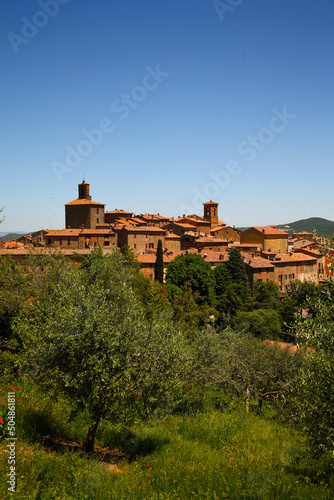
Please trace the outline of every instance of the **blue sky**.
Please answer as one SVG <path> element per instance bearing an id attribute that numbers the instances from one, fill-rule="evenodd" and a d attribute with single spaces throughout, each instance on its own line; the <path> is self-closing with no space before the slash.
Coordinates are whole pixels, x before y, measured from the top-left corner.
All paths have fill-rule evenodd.
<path id="1" fill-rule="evenodd" d="M 5 221 L 0 227 L 3 231 L 64 228 L 64 204 L 77 197 L 77 185 L 83 178 L 90 183 L 92 199 L 105 204 L 107 210 L 121 208 L 138 213 L 153 212 L 174 216 L 195 212 L 202 215 L 202 202 L 211 199 L 218 202 L 220 220 L 238 226 L 277 224 L 315 216 L 334 220 L 332 146 L 334 134 L 333 61 L 334 31 L 334 2 L 330 0 L 224 0 L 218 2 L 199 0 L 140 1 L 136 0 L 2 0 L 0 8 L 2 127 L 0 206 L 4 206 Z"/>

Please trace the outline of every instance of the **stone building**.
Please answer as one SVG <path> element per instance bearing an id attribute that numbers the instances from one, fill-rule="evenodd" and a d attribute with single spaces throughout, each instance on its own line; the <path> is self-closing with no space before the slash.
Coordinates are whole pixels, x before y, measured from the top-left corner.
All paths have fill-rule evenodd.
<path id="1" fill-rule="evenodd" d="M 89 191 L 89 185 L 84 181 L 78 185 L 78 198 L 66 204 L 65 205 L 65 228 L 81 229 L 83 225 L 85 229 L 96 229 L 97 225 L 105 222 L 104 217 L 104 210 L 105 204 L 92 201 Z"/>
<path id="2" fill-rule="evenodd" d="M 156 251 L 159 239 L 161 239 L 163 247 L 165 246 L 165 237 L 166 231 L 156 226 L 138 226 L 138 227 L 127 225 L 118 230 L 118 240 L 119 246 L 122 251 L 125 245 L 129 246 L 137 255 Z"/>
<path id="3" fill-rule="evenodd" d="M 242 232 L 240 236 L 240 244 L 249 243 L 256 244 L 262 247 L 261 248 L 262 252 L 266 252 L 270 254 L 283 253 L 287 253 L 288 249 L 288 233 L 276 228 L 276 226 L 262 227 L 256 227 L 254 226 Z"/>
<path id="4" fill-rule="evenodd" d="M 61 230 L 46 230 L 45 239 L 46 246 L 54 246 L 66 249 L 92 249 L 100 246 L 105 249 L 113 250 L 117 250 L 117 241 L 116 234 L 110 229 L 84 229 L 86 228 L 76 229 L 69 228 Z"/>

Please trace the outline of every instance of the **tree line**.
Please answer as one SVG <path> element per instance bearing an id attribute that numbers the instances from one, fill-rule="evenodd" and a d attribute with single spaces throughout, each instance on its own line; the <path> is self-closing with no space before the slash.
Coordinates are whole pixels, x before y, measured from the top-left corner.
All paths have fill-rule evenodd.
<path id="1" fill-rule="evenodd" d="M 8 379 L 18 373 L 41 385 L 54 398 L 64 394 L 70 399 L 74 415 L 84 410 L 89 413 L 91 422 L 86 439 L 86 452 L 93 451 L 98 424 L 104 420 L 127 423 L 148 418 L 160 411 L 192 411 L 191 393 L 198 402 L 208 393 L 217 392 L 216 404 L 223 406 L 225 395 L 243 402 L 246 412 L 252 407 L 259 416 L 265 401 L 275 402 L 276 417 L 302 427 L 318 451 L 328 452 L 333 450 L 333 395 L 330 388 L 334 376 L 333 351 L 333 283 L 319 288 L 310 283 L 293 282 L 283 297 L 275 283 L 258 283 L 251 291 L 239 250 L 231 249 L 229 261 L 212 269 L 199 254 L 187 254 L 178 257 L 168 265 L 165 283 L 161 283 L 161 272 L 153 282 L 145 278 L 139 270 L 140 265 L 131 251 L 104 256 L 98 248 L 85 258 L 75 255 L 70 259 L 57 252 L 41 257 L 32 256 L 24 267 L 5 256 L 0 258 L 0 309 L 1 367 Z M 288 339 L 305 346 L 293 354 L 277 345 L 269 345 L 263 339 Z M 310 313 L 306 319 L 299 313 L 304 309 Z"/>

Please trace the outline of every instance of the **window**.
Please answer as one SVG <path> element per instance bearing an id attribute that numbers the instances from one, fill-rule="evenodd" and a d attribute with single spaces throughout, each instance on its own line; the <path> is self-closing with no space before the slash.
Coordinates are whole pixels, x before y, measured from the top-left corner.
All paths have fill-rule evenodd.
<path id="1" fill-rule="evenodd" d="M 216 214 L 216 210 L 217 209 L 213 208 L 213 216 L 217 215 Z"/>
<path id="2" fill-rule="evenodd" d="M 154 248 L 154 243 L 149 243 L 149 248 L 152 249 Z"/>
<path id="3" fill-rule="evenodd" d="M 98 206 L 97 208 L 96 206 L 96 212 L 98 215 L 99 210 Z"/>
<path id="4" fill-rule="evenodd" d="M 153 274 L 149 274 L 149 279 L 152 280 L 153 280 Z"/>
<path id="5" fill-rule="evenodd" d="M 97 218 L 97 223 L 99 223 L 99 218 Z"/>
<path id="6" fill-rule="evenodd" d="M 109 246 L 110 244 L 109 240 L 105 240 L 104 242 L 104 246 Z"/>
<path id="7" fill-rule="evenodd" d="M 68 246 L 70 246 L 70 242 L 71 244 L 70 239 L 70 238 L 68 238 Z"/>
<path id="8" fill-rule="evenodd" d="M 59 243 L 61 247 L 62 245 L 62 239 L 60 237 Z"/>
<path id="9" fill-rule="evenodd" d="M 210 211 L 208 207 L 206 210 L 206 216 L 209 216 L 210 215 Z"/>
<path id="10" fill-rule="evenodd" d="M 170 246 L 173 247 L 173 243 L 172 241 Z"/>
<path id="11" fill-rule="evenodd" d="M 149 265 L 150 268 L 153 268 L 154 266 L 153 262 L 152 264 L 151 262 Z"/>
<path id="12" fill-rule="evenodd" d="M 134 236 L 134 240 L 135 238 L 136 240 L 137 234 L 134 234 L 133 238 Z"/>
<path id="13" fill-rule="evenodd" d="M 136 249 L 137 248 L 137 244 L 135 242 L 134 244 L 134 249 Z"/>

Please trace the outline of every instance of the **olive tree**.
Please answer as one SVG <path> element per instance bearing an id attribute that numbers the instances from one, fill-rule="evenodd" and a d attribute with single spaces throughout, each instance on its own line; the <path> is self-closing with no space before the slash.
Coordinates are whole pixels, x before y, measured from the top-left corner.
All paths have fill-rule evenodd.
<path id="1" fill-rule="evenodd" d="M 295 333 L 299 344 L 309 348 L 304 357 L 304 363 L 300 370 L 298 383 L 292 387 L 284 409 L 286 419 L 299 423 L 310 439 L 315 451 L 334 453 L 334 394 L 333 390 L 334 382 L 334 287 L 333 282 L 328 285 L 327 290 L 323 290 L 316 298 L 309 300 L 308 306 L 312 311 L 312 315 L 303 320 L 298 314 L 296 318 Z"/>
<path id="2" fill-rule="evenodd" d="M 167 311 L 148 320 L 131 287 L 132 273 L 124 266 L 122 257 L 116 254 L 106 258 L 96 251 L 82 269 L 59 254 L 49 258 L 44 276 L 41 280 L 39 296 L 34 300 L 16 322 L 16 328 L 23 341 L 25 352 L 25 362 L 32 375 L 38 376 L 44 387 L 51 391 L 60 391 L 70 396 L 74 412 L 86 409 L 91 416 L 91 424 L 87 434 L 85 452 L 93 451 L 97 428 L 101 419 L 120 420 L 146 415 L 155 408 L 167 403 L 181 384 L 180 370 L 185 365 L 186 351 L 182 335 L 173 324 Z"/>

